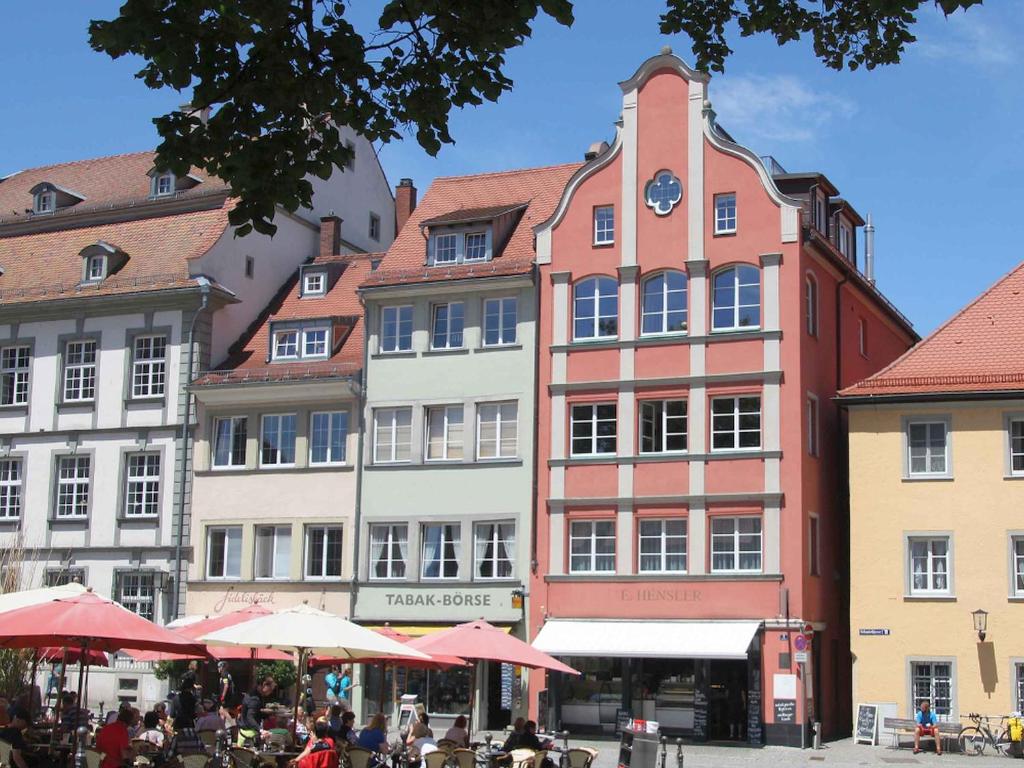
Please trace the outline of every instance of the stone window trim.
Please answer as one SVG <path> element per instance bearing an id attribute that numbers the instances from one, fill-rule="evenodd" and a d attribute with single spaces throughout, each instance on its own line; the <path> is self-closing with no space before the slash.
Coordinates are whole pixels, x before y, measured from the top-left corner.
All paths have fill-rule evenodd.
<path id="1" fill-rule="evenodd" d="M 340 521 L 316 520 L 304 521 L 302 532 L 302 573 L 301 580 L 305 582 L 337 582 L 345 579 L 346 562 L 345 549 L 348 544 L 348 533 L 346 524 Z M 339 573 L 335 575 L 327 575 L 311 573 L 312 564 L 310 560 L 311 546 L 311 536 L 318 530 L 323 530 L 325 534 L 322 566 L 325 571 L 327 567 L 327 536 L 334 531 L 338 531 L 341 540 L 340 544 L 341 558 L 338 564 Z"/>
<path id="2" fill-rule="evenodd" d="M 905 415 L 901 417 L 901 431 L 902 481 L 909 482 L 948 481 L 954 479 L 953 462 L 953 443 L 952 416 L 949 412 L 936 414 L 921 414 Z M 909 433 L 911 425 L 925 423 L 943 423 L 945 427 L 945 472 L 911 474 L 910 470 L 909 439 Z"/>
<path id="3" fill-rule="evenodd" d="M 127 610 L 132 610 L 120 602 L 121 594 L 119 580 L 125 576 L 138 575 L 150 577 L 152 581 L 152 609 L 154 622 L 160 622 L 163 616 L 163 603 L 162 596 L 166 590 L 165 580 L 171 576 L 167 572 L 153 567 L 115 567 L 111 573 L 110 594 L 112 599 Z"/>
<path id="4" fill-rule="evenodd" d="M 1018 656 L 1011 656 L 1009 659 L 1009 677 L 1011 692 L 1011 700 L 1009 709 L 1006 711 L 1020 711 L 1024 706 L 1024 691 L 1017 686 L 1021 686 L 1021 668 L 1024 667 L 1024 657 Z"/>
<path id="5" fill-rule="evenodd" d="M 913 530 L 902 532 L 902 553 L 904 576 L 904 602 L 921 601 L 956 601 L 956 552 L 954 531 L 950 530 Z M 944 592 L 915 592 L 912 585 L 913 577 L 913 569 L 911 553 L 911 546 L 913 541 L 924 539 L 932 540 L 939 539 L 947 539 L 946 562 L 946 576 L 948 587 Z"/>
<path id="6" fill-rule="evenodd" d="M 0 452 L 0 460 L 20 460 L 21 464 L 20 472 L 21 494 L 20 504 L 21 510 L 18 518 L 0 518 L 0 532 L 10 532 L 19 530 L 25 517 L 26 495 L 26 490 L 29 486 L 28 484 L 30 467 L 29 466 L 29 450 L 12 451 Z"/>
<path id="7" fill-rule="evenodd" d="M 33 391 L 36 378 L 33 374 L 36 361 L 36 337 L 15 335 L 0 342 L 0 350 L 12 347 L 20 347 L 27 346 L 29 350 L 29 368 L 27 402 L 23 403 L 7 405 L 0 405 L 0 413 L 9 414 L 23 412 L 27 413 L 27 409 L 33 401 Z"/>
<path id="8" fill-rule="evenodd" d="M 56 369 L 57 373 L 55 384 L 55 401 L 58 412 L 65 410 L 95 410 L 98 397 L 98 385 L 101 380 L 103 347 L 101 332 L 97 331 L 63 334 L 57 335 Z M 65 400 L 64 396 L 65 388 L 65 364 L 68 342 L 87 341 L 96 341 L 95 379 L 97 386 L 97 392 L 91 400 Z"/>
<path id="9" fill-rule="evenodd" d="M 144 404 L 149 405 L 166 404 L 170 391 L 176 390 L 178 366 L 171 364 L 171 353 L 174 348 L 185 350 L 186 345 L 174 344 L 173 326 L 133 327 L 125 330 L 125 348 L 126 358 L 123 382 L 123 400 L 126 406 L 133 404 Z M 133 397 L 133 379 L 135 356 L 135 342 L 138 337 L 157 336 L 166 336 L 165 357 L 165 372 L 164 395 Z"/>
<path id="10" fill-rule="evenodd" d="M 950 664 L 951 684 L 950 696 L 951 700 L 949 721 L 956 723 L 959 719 L 957 688 L 958 673 L 956 656 L 935 656 L 911 654 L 905 657 L 906 692 L 906 717 L 914 718 L 916 707 L 914 694 L 913 673 L 914 665 L 920 663 L 929 664 Z"/>
<path id="11" fill-rule="evenodd" d="M 172 456 L 168 457 L 168 446 L 149 443 L 144 436 L 134 445 L 120 447 L 119 454 L 116 517 L 117 525 L 123 527 L 160 529 L 164 510 L 165 491 L 174 480 L 169 474 L 169 466 L 173 464 L 174 448 L 169 449 Z M 156 515 L 132 516 L 127 514 L 128 457 L 137 454 L 154 454 L 159 456 L 160 462 L 159 486 L 160 490 L 160 509 Z"/>
<path id="12" fill-rule="evenodd" d="M 1024 602 L 1024 589 L 1017 589 L 1016 578 L 1016 542 L 1020 540 L 1024 540 L 1024 529 L 1012 529 L 1007 531 L 1007 538 L 1006 542 L 1007 548 L 1007 574 L 1008 600 L 1015 602 Z"/>
<path id="13" fill-rule="evenodd" d="M 244 555 L 248 538 L 253 537 L 252 525 L 244 524 L 240 522 L 227 520 L 221 521 L 206 521 L 202 528 L 201 547 L 202 545 L 201 559 L 197 558 L 197 563 L 201 564 L 201 580 L 208 582 L 236 582 L 250 580 L 251 574 L 246 574 L 246 566 Z M 239 529 L 240 564 L 239 564 L 239 576 L 210 576 L 211 536 L 214 531 Z M 227 560 L 225 551 L 225 569 Z"/>
<path id="14" fill-rule="evenodd" d="M 51 527 L 73 527 L 77 526 L 88 527 L 91 520 L 95 501 L 96 453 L 95 448 L 87 449 L 65 450 L 54 451 L 51 457 L 50 468 L 50 498 L 48 506 L 48 522 Z M 89 489 L 89 495 L 86 515 L 81 517 L 59 518 L 57 513 L 59 469 L 61 458 L 88 457 L 90 462 Z"/>
<path id="15" fill-rule="evenodd" d="M 88 586 L 89 582 L 89 566 L 68 561 L 69 562 L 62 562 L 59 567 L 49 566 L 44 569 L 43 576 L 43 586 L 56 586 L 60 583 L 69 583 L 74 580 L 74 576 L 81 576 L 80 583 L 84 586 Z M 59 580 L 64 573 L 70 574 L 72 578 L 61 582 Z"/>
<path id="16" fill-rule="evenodd" d="M 1013 466 L 1013 461 L 1012 430 L 1014 422 L 1024 422 L 1024 411 L 1015 411 L 1003 413 L 1003 445 L 1004 467 L 1004 479 L 1024 479 L 1024 470 L 1014 471 Z"/>
<path id="17" fill-rule="evenodd" d="M 735 236 L 737 232 L 738 214 L 737 195 L 735 191 L 713 193 L 711 212 L 713 219 L 713 237 Z M 731 217 L 728 213 L 731 208 Z"/>

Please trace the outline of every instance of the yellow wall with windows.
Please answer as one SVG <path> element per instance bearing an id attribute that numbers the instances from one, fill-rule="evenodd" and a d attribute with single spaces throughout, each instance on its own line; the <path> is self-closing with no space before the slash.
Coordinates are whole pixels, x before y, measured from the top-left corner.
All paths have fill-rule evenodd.
<path id="1" fill-rule="evenodd" d="M 854 702 L 888 703 L 884 714 L 905 717 L 911 713 L 910 665 L 913 660 L 949 660 L 952 665 L 953 689 L 952 716 L 974 712 L 1004 714 L 1017 708 L 1016 662 L 1024 663 L 1024 597 L 1013 596 L 1011 536 L 1024 533 L 1024 477 L 1009 477 L 1007 417 L 1024 414 L 1023 401 L 855 406 L 849 408 L 851 516 L 851 620 Z M 950 596 L 918 598 L 909 595 L 907 534 L 933 532 L 950 535 Z M 906 479 L 906 422 L 919 417 L 949 419 L 950 479 Z M 979 644 L 971 613 L 978 608 L 989 611 L 987 641 Z M 861 629 L 889 629 L 889 636 L 861 636 Z"/>

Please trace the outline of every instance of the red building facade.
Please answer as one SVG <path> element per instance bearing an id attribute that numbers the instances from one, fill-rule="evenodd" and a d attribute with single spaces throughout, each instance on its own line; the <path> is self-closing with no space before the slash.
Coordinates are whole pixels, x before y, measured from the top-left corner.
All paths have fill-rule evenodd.
<path id="1" fill-rule="evenodd" d="M 832 399 L 838 389 L 880 368 L 905 351 L 917 336 L 857 267 L 857 233 L 862 220 L 821 173 L 790 174 L 735 143 L 716 122 L 707 97 L 708 78 L 667 53 L 646 61 L 622 86 L 623 109 L 613 145 L 597 147 L 567 186 L 553 216 L 535 228 L 539 283 L 538 500 L 529 606 L 531 634 L 538 646 L 584 671 L 579 679 L 548 677 L 532 707 L 547 723 L 575 731 L 610 730 L 622 715 L 658 721 L 664 731 L 706 739 L 799 744 L 803 722 L 822 721 L 826 735 L 850 722 L 842 427 Z"/>

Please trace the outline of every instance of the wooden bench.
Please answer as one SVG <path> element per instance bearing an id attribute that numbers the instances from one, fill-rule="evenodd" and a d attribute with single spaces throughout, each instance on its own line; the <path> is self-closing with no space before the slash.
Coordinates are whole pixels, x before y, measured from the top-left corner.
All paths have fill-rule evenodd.
<path id="1" fill-rule="evenodd" d="M 892 748 L 896 749 L 900 748 L 900 735 L 907 734 L 912 738 L 916 732 L 917 724 L 913 718 L 888 718 L 883 719 L 883 727 L 892 733 Z M 947 751 L 950 739 L 956 740 L 961 730 L 960 723 L 946 722 L 940 720 L 938 724 L 939 736 L 943 741 L 943 750 Z M 935 738 L 930 735 L 923 735 L 922 738 Z"/>

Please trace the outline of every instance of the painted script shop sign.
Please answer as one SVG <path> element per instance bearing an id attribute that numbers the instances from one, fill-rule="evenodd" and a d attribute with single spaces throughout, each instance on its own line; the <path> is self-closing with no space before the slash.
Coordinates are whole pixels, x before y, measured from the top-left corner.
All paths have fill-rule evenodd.
<path id="1" fill-rule="evenodd" d="M 516 621 L 522 618 L 522 608 L 512 607 L 513 592 L 519 585 L 510 584 L 506 586 L 482 587 L 471 585 L 457 585 L 442 587 L 434 585 L 401 585 L 361 586 L 356 599 L 355 614 L 360 620 L 411 621 L 468 621 L 482 618 L 495 621 Z"/>

